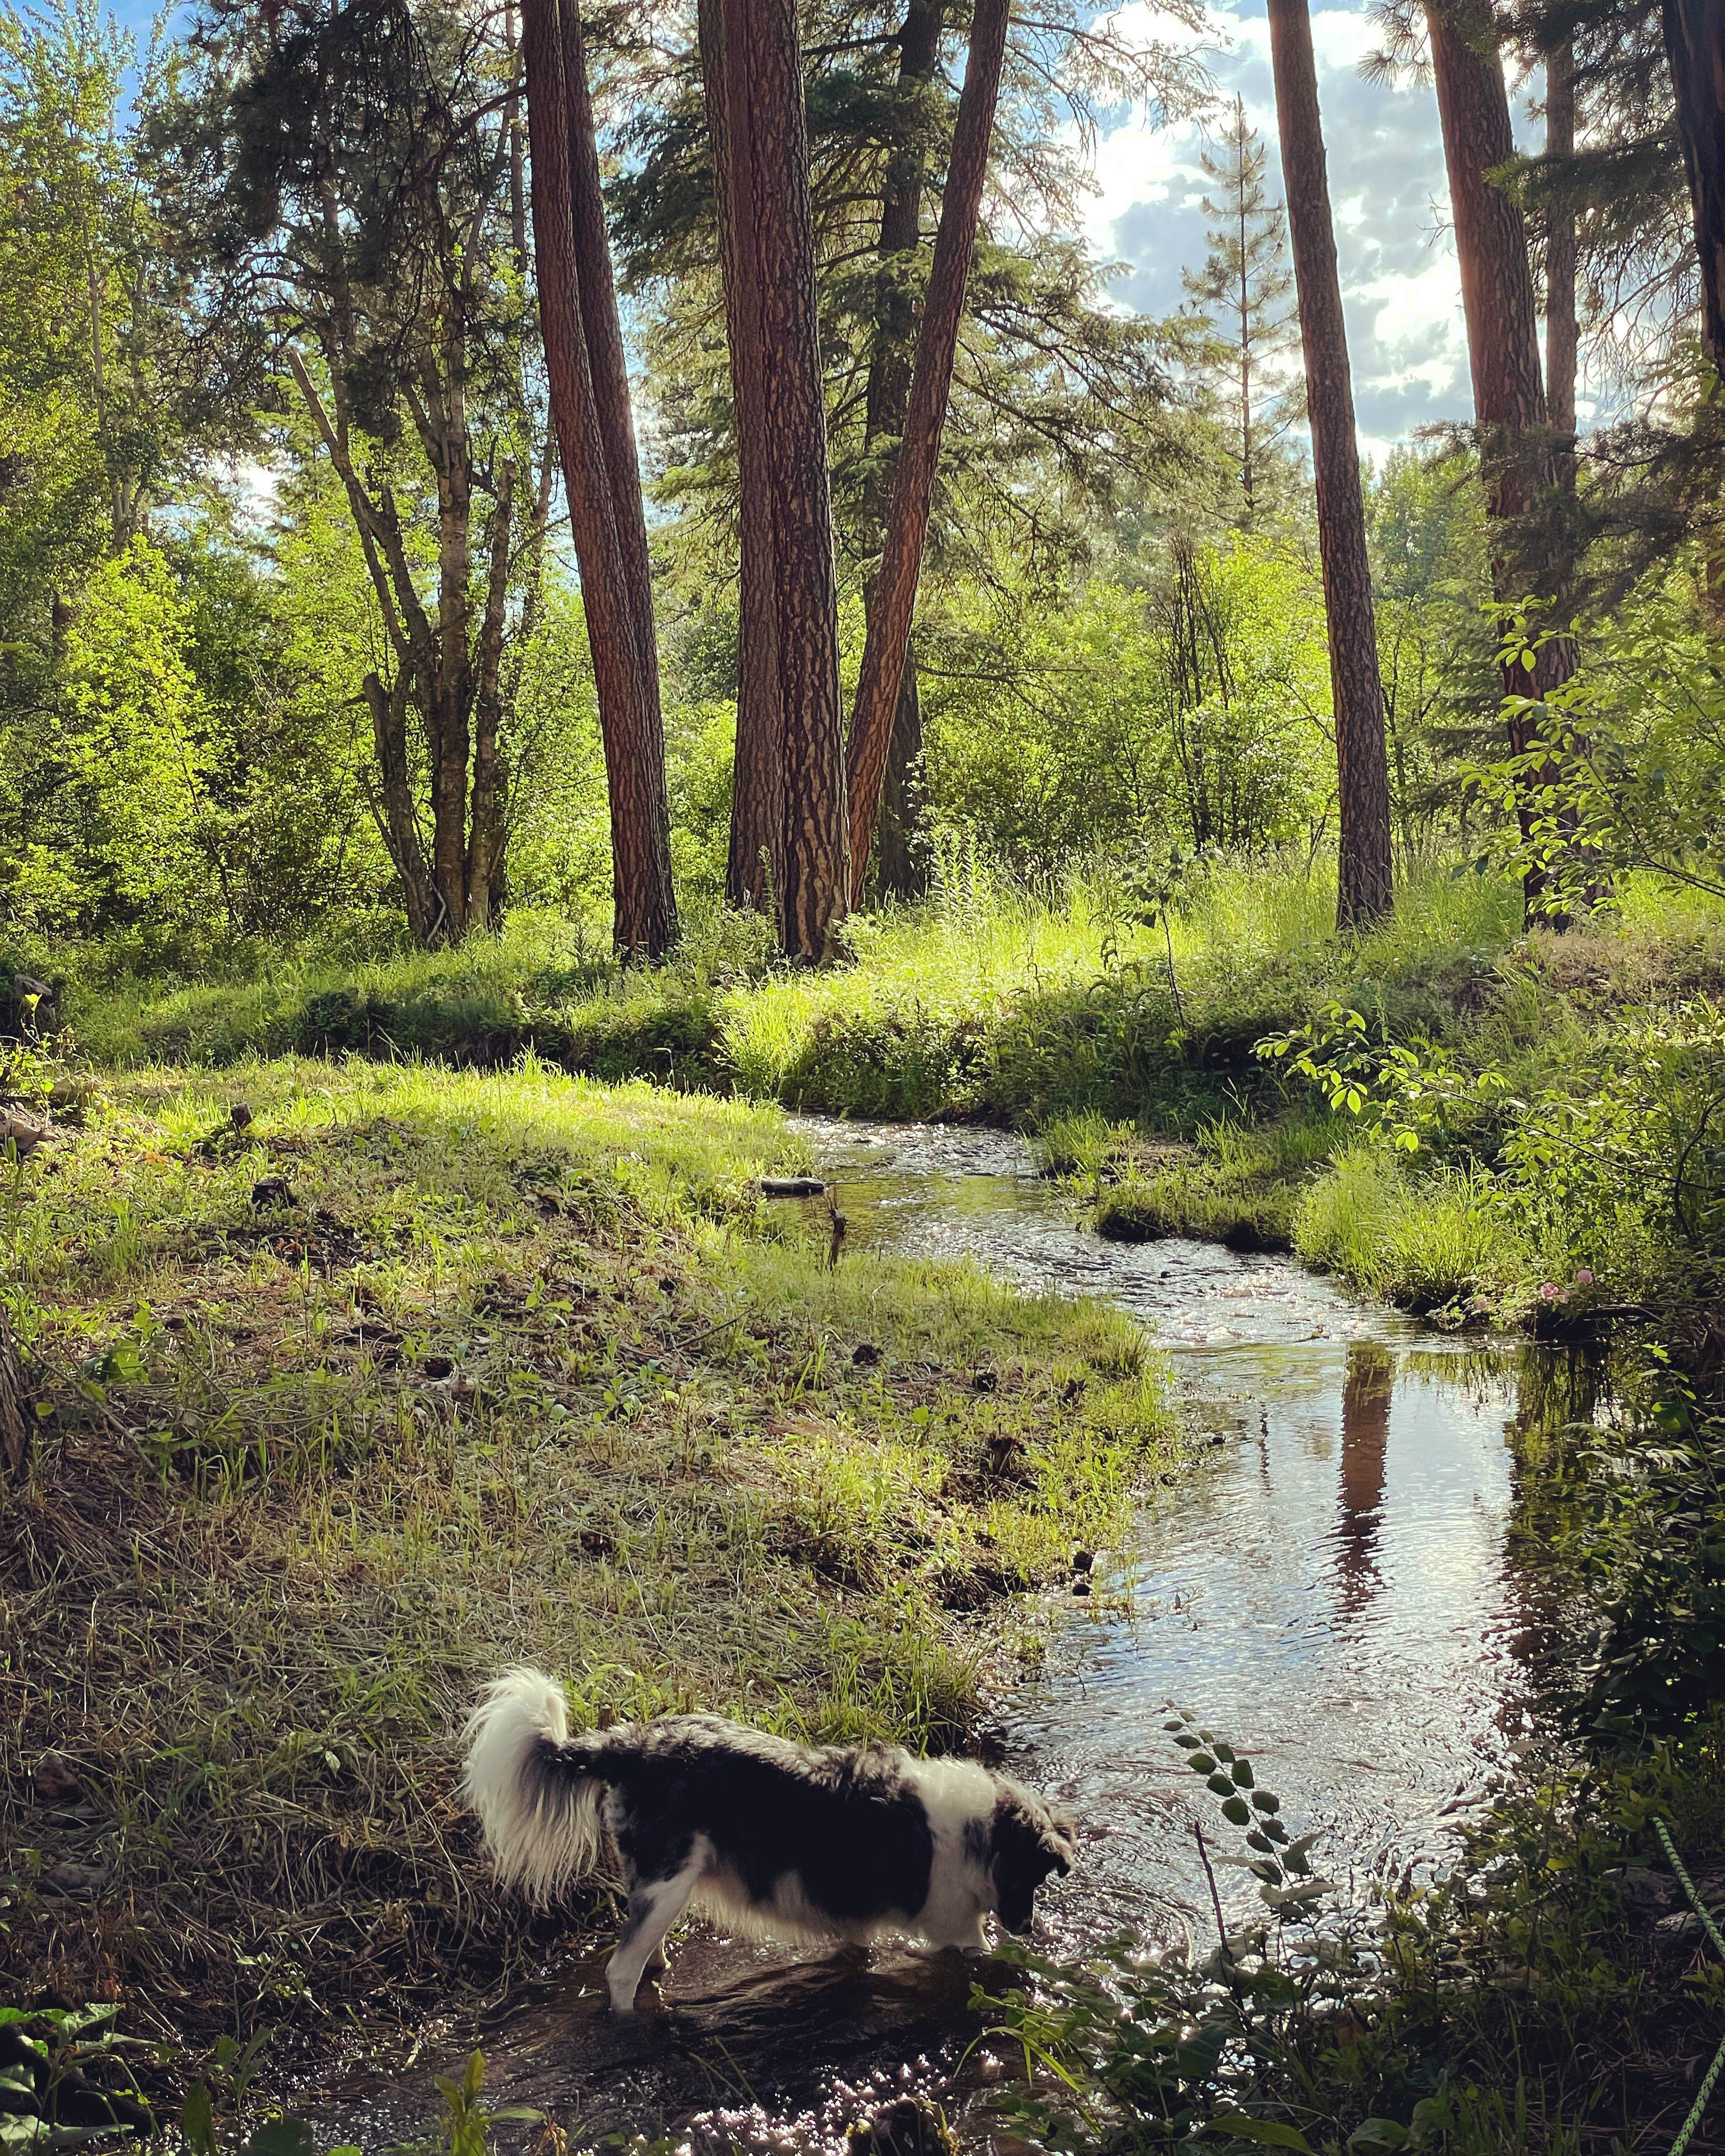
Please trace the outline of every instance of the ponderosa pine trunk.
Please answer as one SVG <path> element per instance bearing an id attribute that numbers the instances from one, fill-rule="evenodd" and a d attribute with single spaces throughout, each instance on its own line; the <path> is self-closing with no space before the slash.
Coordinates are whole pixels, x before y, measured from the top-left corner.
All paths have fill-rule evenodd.
<path id="1" fill-rule="evenodd" d="M 1716 398 L 1725 379 L 1725 9 L 1717 0 L 1664 0 L 1662 19 L 1702 285 L 1702 331 L 1704 347 L 1715 378 L 1704 394 Z M 1716 528 L 1709 541 L 1702 578 L 1702 597 L 1716 632 L 1725 630 L 1725 555 Z"/>
<path id="2" fill-rule="evenodd" d="M 665 753 L 649 551 L 626 357 L 617 303 L 578 0 L 560 0 L 563 79 L 567 107 L 571 205 L 582 320 L 635 643 L 645 727 L 644 752 L 650 772 L 664 774 Z M 669 801 L 664 803 L 666 858 L 669 861 Z"/>
<path id="3" fill-rule="evenodd" d="M 1507 613 L 1527 599 L 1554 598 L 1561 579 L 1542 508 L 1554 482 L 1548 413 L 1541 374 L 1535 294 L 1523 213 L 1486 175 L 1508 164 L 1514 154 L 1507 89 L 1491 17 L 1473 0 L 1427 0 L 1426 13 L 1459 262 L 1481 461 L 1489 524 L 1494 596 Z M 1504 670 L 1505 696 L 1540 699 L 1568 680 L 1575 666 L 1573 643 L 1559 635 L 1543 644 L 1531 675 L 1518 665 Z M 1533 738 L 1534 721 L 1521 717 L 1508 723 L 1512 753 L 1525 755 Z M 1537 870 L 1523 883 L 1530 920 L 1536 914 L 1545 879 Z M 1529 780 L 1530 788 L 1543 787 L 1558 774 L 1548 765 Z M 1524 805 L 1518 813 L 1524 834 L 1532 827 L 1533 810 Z"/>
<path id="4" fill-rule="evenodd" d="M 1662 23 L 1685 167 L 1691 198 L 1697 254 L 1702 278 L 1702 341 L 1717 372 L 1725 377 L 1725 8 L 1719 0 L 1663 0 Z"/>
<path id="5" fill-rule="evenodd" d="M 762 367 L 762 442 L 739 436 L 740 455 L 765 461 L 772 500 L 784 807 L 780 899 L 784 951 L 809 963 L 828 959 L 850 902 L 850 864 L 839 666 L 838 610 L 823 376 L 819 348 L 803 77 L 795 0 L 724 0 L 724 87 L 727 115 L 742 106 L 748 127 L 747 169 L 754 176 L 747 228 L 752 239 Z"/>
<path id="6" fill-rule="evenodd" d="M 698 0 L 698 33 L 712 159 L 739 468 L 739 600 L 737 709 L 726 884 L 727 903 L 771 916 L 781 939 L 784 801 L 772 494 L 767 454 L 758 271 L 755 256 L 752 151 L 747 103 L 728 97 L 723 0 Z"/>
<path id="7" fill-rule="evenodd" d="M 919 126 L 908 117 L 911 100 L 926 96 L 936 76 L 946 11 L 943 0 L 909 0 L 900 33 L 899 100 L 901 124 L 910 123 L 886 160 L 877 253 L 879 264 L 875 336 L 865 396 L 865 454 L 882 459 L 869 486 L 865 511 L 876 544 L 883 538 L 891 501 L 891 468 L 882 458 L 883 445 L 902 438 L 908 403 L 918 311 L 912 274 L 922 243 L 922 209 L 927 177 L 927 152 Z M 928 870 L 918 844 L 922 823 L 913 778 L 922 749 L 922 714 L 914 644 L 908 646 L 889 746 L 875 839 L 876 884 L 880 896 L 916 899 L 927 894 Z M 865 618 L 872 615 L 875 588 L 871 579 L 865 598 Z M 867 867 L 860 860 L 852 865 L 859 880 Z"/>
<path id="8" fill-rule="evenodd" d="M 917 899 L 926 896 L 930 885 L 929 865 L 922 841 L 924 819 L 918 788 L 924 739 L 914 635 L 907 651 L 886 761 L 875 844 L 878 894 L 883 898 Z"/>
<path id="9" fill-rule="evenodd" d="M 1548 420 L 1554 436 L 1558 478 L 1568 490 L 1575 485 L 1574 444 L 1579 350 L 1577 222 L 1574 208 L 1553 203 L 1547 211 L 1546 255 L 1546 381 Z M 1566 41 L 1546 58 L 1547 110 L 1546 151 L 1548 157 L 1568 158 L 1575 148 L 1575 107 L 1573 41 Z"/>
<path id="10" fill-rule="evenodd" d="M 1363 927 L 1388 912 L 1393 905 L 1392 843 L 1384 708 L 1349 363 L 1307 0 L 1269 0 L 1269 24 L 1285 187 L 1304 356 L 1335 719 L 1339 813 L 1338 927 Z"/>
<path id="11" fill-rule="evenodd" d="M 626 957 L 659 957 L 676 935 L 663 756 L 653 757 L 644 654 L 640 651 L 585 326 L 570 176 L 570 111 L 557 0 L 524 0 L 522 33 L 532 170 L 531 208 L 542 336 L 594 670 L 610 796 L 617 948 Z"/>
<path id="12" fill-rule="evenodd" d="M 872 841 L 913 622 L 916 590 L 986 172 L 1010 11 L 1010 0 L 978 0 L 973 16 L 970 47 L 916 356 L 874 603 L 868 627 L 848 746 L 852 858 L 865 863 Z"/>

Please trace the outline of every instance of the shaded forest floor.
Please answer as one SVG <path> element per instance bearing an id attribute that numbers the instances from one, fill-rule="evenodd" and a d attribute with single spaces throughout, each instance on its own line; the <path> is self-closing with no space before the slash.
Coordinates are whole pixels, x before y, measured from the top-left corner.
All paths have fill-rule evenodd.
<path id="1" fill-rule="evenodd" d="M 567 1675 L 578 1715 L 640 1717 L 698 1704 L 819 1741 L 880 1736 L 937 1749 L 970 1736 L 992 1671 L 1036 1655 L 1043 1615 L 1019 1589 L 1071 1590 L 1073 1552 L 1117 1532 L 1142 1477 L 1176 1461 L 1161 1367 L 1127 1320 L 1095 1306 L 1009 1295 L 972 1270 L 828 1255 L 761 1198 L 762 1170 L 800 1163 L 777 1112 L 528 1070 L 504 1076 L 279 1060 L 223 1078 L 159 1070 L 112 1081 L 70 1130 L 9 1171 L 4 1188 L 7 1295 L 40 1423 L 27 1471 L 0 1491 L 0 1779 L 9 1853 L 0 1997 L 123 2001 L 128 2025 L 156 2037 L 327 2017 L 387 1988 L 400 2006 L 542 1956 L 553 1930 L 501 1924 L 454 1793 L 459 1727 L 481 1679 L 526 1658 Z"/>

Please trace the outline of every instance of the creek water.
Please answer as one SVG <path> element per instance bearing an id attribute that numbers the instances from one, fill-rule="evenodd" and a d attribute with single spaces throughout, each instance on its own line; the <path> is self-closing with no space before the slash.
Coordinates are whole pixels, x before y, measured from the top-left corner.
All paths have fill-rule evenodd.
<path id="1" fill-rule="evenodd" d="M 1295 1833 L 1318 1832 L 1312 1861 L 1352 1899 L 1445 1865 L 1458 1822 L 1507 1761 L 1536 1712 L 1542 1584 L 1507 1536 L 1516 1486 L 1511 1432 L 1538 1351 L 1437 1337 L 1279 1256 L 1244 1255 L 1190 1240 L 1113 1245 L 1079 1229 L 1069 1195 L 1040 1177 L 1021 1139 L 954 1127 L 871 1127 L 805 1117 L 798 1122 L 848 1219 L 847 1248 L 973 1260 L 1028 1287 L 1106 1297 L 1129 1312 L 1169 1358 L 1188 1419 L 1206 1440 L 1198 1466 L 1147 1498 L 1124 1547 L 1099 1555 L 1088 1598 L 1073 1597 L 1037 1677 L 999 1705 L 995 1732 L 1010 1768 L 1072 1810 L 1082 1848 L 1073 1876 L 1039 1897 L 1041 1943 L 1067 1953 L 1128 1929 L 1147 1939 L 1214 1938 L 1212 1905 L 1192 1827 L 1216 1825 L 1215 1804 L 1163 1729 L 1170 1699 L 1250 1757 Z M 487 2100 L 536 2106 L 583 2146 L 608 2133 L 675 2133 L 705 2148 L 835 2148 L 859 2111 L 909 2087 L 932 2088 L 958 2108 L 990 2070 L 986 2052 L 970 2052 L 959 2089 L 950 2080 L 977 2030 L 966 2007 L 973 1970 L 906 1953 L 834 1958 L 734 1944 L 696 1933 L 678 1950 L 662 1995 L 628 2023 L 604 2011 L 598 1954 L 478 2016 L 432 2025 L 410 2070 L 358 2063 L 318 2093 L 335 2138 L 380 2148 L 424 2122 L 429 2075 L 479 2041 L 487 2052 Z M 1243 1914 L 1255 1904 L 1249 1876 L 1224 1870 L 1219 1889 Z"/>

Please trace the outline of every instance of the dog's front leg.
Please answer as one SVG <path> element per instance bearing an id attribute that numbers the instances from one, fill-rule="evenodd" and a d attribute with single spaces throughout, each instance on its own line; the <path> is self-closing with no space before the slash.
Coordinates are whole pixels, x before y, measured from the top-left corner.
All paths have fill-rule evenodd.
<path id="1" fill-rule="evenodd" d="M 645 1969 L 661 1952 L 665 1937 L 685 1911 L 701 1873 L 699 1860 L 692 1860 L 682 1871 L 669 1879 L 635 1884 L 630 1893 L 626 1925 L 621 1940 L 607 1968 L 608 1987 L 614 2011 L 623 2014 L 633 2012 L 636 1992 Z"/>

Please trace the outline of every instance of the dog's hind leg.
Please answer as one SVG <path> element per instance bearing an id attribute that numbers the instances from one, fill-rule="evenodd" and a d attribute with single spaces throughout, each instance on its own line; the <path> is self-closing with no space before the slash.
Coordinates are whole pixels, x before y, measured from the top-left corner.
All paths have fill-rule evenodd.
<path id="1" fill-rule="evenodd" d="M 623 1937 L 607 1968 L 607 1981 L 614 2011 L 622 2014 L 633 2011 L 636 1991 L 646 1967 L 658 1957 L 661 1961 L 664 1938 L 685 1911 L 701 1876 L 705 1851 L 691 1856 L 682 1870 L 671 1877 L 649 1883 L 637 1883 L 630 1892 L 627 1921 Z"/>

